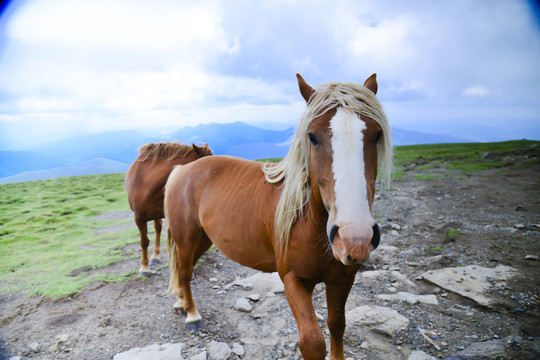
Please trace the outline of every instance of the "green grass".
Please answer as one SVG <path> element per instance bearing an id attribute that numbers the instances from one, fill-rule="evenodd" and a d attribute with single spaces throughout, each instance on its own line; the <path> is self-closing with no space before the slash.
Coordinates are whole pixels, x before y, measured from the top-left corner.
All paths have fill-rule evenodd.
<path id="1" fill-rule="evenodd" d="M 424 251 L 426 255 L 439 254 L 447 249 L 443 246 L 439 246 L 429 249 L 425 249 L 425 251 Z"/>
<path id="2" fill-rule="evenodd" d="M 103 275 L 92 277 L 85 273 L 74 276 L 69 276 L 74 270 L 87 266 L 101 268 L 125 260 L 127 256 L 121 248 L 137 240 L 137 230 L 129 229 L 113 235 L 95 236 L 95 229 L 109 226 L 115 223 L 92 220 L 92 216 L 110 211 L 129 210 L 123 183 L 124 173 L 103 175 L 71 177 L 0 185 L 0 280 L 2 284 L 2 291 L 10 293 L 21 291 L 29 295 L 41 295 L 52 298 L 57 298 L 78 292 L 86 285 L 95 280 L 119 281 L 127 275 Z M 139 257 L 138 253 L 130 257 Z"/>
<path id="3" fill-rule="evenodd" d="M 538 141 L 521 140 L 512 141 L 488 143 L 470 143 L 436 144 L 401 146 L 395 147 L 395 161 L 398 166 L 398 171 L 402 171 L 405 168 L 411 168 L 415 170 L 427 170 L 440 168 L 454 171 L 464 174 L 469 174 L 478 171 L 495 168 L 500 168 L 530 166 L 538 162 L 538 159 L 534 160 L 527 160 L 517 166 L 512 159 L 508 159 L 516 155 L 538 155 L 540 144 Z"/>

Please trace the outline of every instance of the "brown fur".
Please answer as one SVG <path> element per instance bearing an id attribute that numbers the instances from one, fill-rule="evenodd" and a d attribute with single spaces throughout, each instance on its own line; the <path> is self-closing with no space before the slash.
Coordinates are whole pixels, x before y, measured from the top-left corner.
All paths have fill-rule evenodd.
<path id="1" fill-rule="evenodd" d="M 328 204 L 334 196 L 331 154 L 322 147 L 311 149 L 308 172 L 310 190 L 299 216 L 295 220 L 290 230 L 286 251 L 281 251 L 281 237 L 275 226 L 276 209 L 282 196 L 284 180 L 269 182 L 259 163 L 227 156 L 208 157 L 175 169 L 166 184 L 165 204 L 169 227 L 168 248 L 171 272 L 169 291 L 180 297 L 175 307 L 186 310 L 188 327 L 199 326 L 201 317 L 196 308 L 191 291 L 190 283 L 194 266 L 202 255 L 214 244 L 224 255 L 245 266 L 268 272 L 277 271 L 283 281 L 288 302 L 298 325 L 300 350 L 304 359 L 325 359 L 326 347 L 312 303 L 312 293 L 316 284 L 322 282 L 326 285 L 328 316 L 331 344 L 330 360 L 344 359 L 343 346 L 343 337 L 345 326 L 345 304 L 361 262 L 366 260 L 371 244 L 371 238 L 360 239 L 355 246 L 361 250 L 352 249 L 351 254 L 365 257 L 348 266 L 334 256 L 327 236 Z M 363 116 L 366 126 L 364 133 L 365 148 L 366 182 L 369 189 L 369 206 L 373 200 L 373 188 L 377 174 L 377 153 L 376 138 L 381 129 L 377 122 Z M 306 127 L 306 131 L 317 133 L 322 144 L 330 139 L 331 133 L 328 123 L 336 111 L 327 108 L 323 113 L 316 114 L 316 119 Z M 308 102 L 313 90 L 299 77 L 300 90 Z M 370 91 L 373 87 L 374 78 L 370 78 Z"/>
<path id="2" fill-rule="evenodd" d="M 127 171 L 125 178 L 125 185 L 130 206 L 134 213 L 134 217 L 140 233 L 140 239 L 142 251 L 141 272 L 148 273 L 148 259 L 147 250 L 149 243 L 147 232 L 147 222 L 153 220 L 156 232 L 155 246 L 153 252 L 152 259 L 157 259 L 160 251 L 160 236 L 164 214 L 163 204 L 164 200 L 164 188 L 169 175 L 175 166 L 191 162 L 208 155 L 213 155 L 207 144 L 201 147 L 194 145 L 186 145 L 175 142 L 163 142 L 159 143 L 150 143 L 139 147 L 139 155 Z"/>

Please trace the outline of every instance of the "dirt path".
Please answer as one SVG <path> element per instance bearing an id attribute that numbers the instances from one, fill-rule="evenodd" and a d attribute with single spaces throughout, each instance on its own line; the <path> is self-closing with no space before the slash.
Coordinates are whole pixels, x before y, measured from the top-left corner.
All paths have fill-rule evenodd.
<path id="1" fill-rule="evenodd" d="M 405 180 L 394 183 L 392 191 L 380 191 L 373 210 L 383 232 L 381 251 L 373 257 L 353 288 L 347 306 L 348 311 L 366 304 L 392 308 L 409 320 L 408 326 L 391 336 L 359 326 L 348 326 L 345 336 L 346 357 L 350 359 L 406 359 L 413 350 L 420 350 L 437 358 L 449 358 L 477 346 L 499 346 L 499 353 L 480 350 L 486 358 L 510 357 L 521 359 L 540 358 L 539 297 L 540 293 L 540 243 L 540 164 L 521 169 L 488 170 L 468 177 L 448 177 L 418 181 L 413 178 L 417 171 L 411 170 Z M 296 326 L 283 293 L 262 292 L 260 301 L 251 301 L 253 309 L 250 313 L 234 310 L 235 300 L 250 293 L 239 286 L 227 285 L 257 272 L 233 263 L 214 250 L 205 255 L 196 270 L 193 285 L 195 297 L 204 320 L 204 330 L 193 333 L 184 326 L 183 319 L 171 310 L 175 299 L 165 295 L 168 279 L 165 254 L 160 255 L 164 266 L 149 280 L 136 276 L 123 283 L 94 283 L 77 296 L 55 301 L 27 298 L 20 295 L 0 296 L 0 359 L 17 355 L 25 359 L 110 359 L 116 354 L 134 347 L 143 347 L 156 343 L 184 343 L 182 354 L 185 360 L 200 353 L 210 341 L 242 344 L 246 359 L 299 359 Z M 503 285 L 494 284 L 484 291 L 496 301 L 491 308 L 480 306 L 474 301 L 424 281 L 418 277 L 427 271 L 469 265 L 492 268 L 501 264 L 518 270 L 519 276 Z M 395 294 L 402 291 L 423 295 L 435 295 L 438 304 L 395 302 L 381 299 L 380 294 Z M 314 295 L 315 306 L 322 319 L 326 319 L 324 287 L 318 286 Z M 125 261 L 113 266 L 114 272 L 123 273 L 139 267 L 139 259 Z M 436 332 L 438 336 L 431 336 L 432 344 L 421 334 L 423 330 Z M 320 321 L 321 326 L 327 338 L 325 321 Z M 138 252 L 137 238 L 131 246 Z M 108 218 L 127 214 L 107 214 Z M 240 358 L 233 354 L 230 359 Z"/>

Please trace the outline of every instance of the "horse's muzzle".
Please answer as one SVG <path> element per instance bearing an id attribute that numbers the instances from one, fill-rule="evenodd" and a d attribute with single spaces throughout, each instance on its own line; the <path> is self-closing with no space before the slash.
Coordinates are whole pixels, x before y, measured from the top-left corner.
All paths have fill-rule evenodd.
<path id="1" fill-rule="evenodd" d="M 365 262 L 369 256 L 370 252 L 378 247 L 380 243 L 380 230 L 377 224 L 375 223 L 372 228 L 372 236 L 370 241 L 371 249 L 367 249 L 369 245 L 356 244 L 352 244 L 344 239 L 341 239 L 338 233 L 339 227 L 334 224 L 331 229 L 329 236 L 329 240 L 333 248 L 333 252 L 337 259 L 341 261 L 346 265 Z M 334 244 L 336 236 L 340 239 L 338 244 Z"/>

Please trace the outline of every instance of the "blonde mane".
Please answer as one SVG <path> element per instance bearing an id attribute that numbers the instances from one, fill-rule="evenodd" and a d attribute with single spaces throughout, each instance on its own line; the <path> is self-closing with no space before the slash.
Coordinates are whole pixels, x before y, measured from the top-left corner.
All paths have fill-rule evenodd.
<path id="1" fill-rule="evenodd" d="M 136 160 L 142 162 L 150 160 L 157 161 L 170 161 L 177 158 L 186 156 L 195 150 L 193 145 L 188 145 L 173 141 L 169 142 L 150 143 L 140 146 L 138 150 L 139 152 L 139 158 Z M 205 145 L 201 148 L 210 155 L 211 151 L 207 145 Z"/>
<path id="2" fill-rule="evenodd" d="M 307 134 L 309 125 L 313 119 L 336 107 L 341 106 L 358 114 L 366 116 L 377 122 L 382 127 L 382 135 L 378 144 L 378 163 L 381 176 L 389 185 L 393 159 L 391 139 L 389 122 L 381 104 L 372 91 L 357 83 L 330 83 L 319 86 L 308 102 L 308 108 L 301 117 L 288 154 L 279 164 L 263 164 L 263 170 L 266 180 L 271 183 L 276 183 L 283 181 L 281 195 L 275 213 L 274 228 L 280 242 L 282 250 L 287 250 L 291 229 L 297 219 L 303 216 L 303 211 L 311 195 L 310 176 L 310 144 Z"/>

